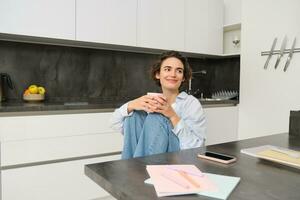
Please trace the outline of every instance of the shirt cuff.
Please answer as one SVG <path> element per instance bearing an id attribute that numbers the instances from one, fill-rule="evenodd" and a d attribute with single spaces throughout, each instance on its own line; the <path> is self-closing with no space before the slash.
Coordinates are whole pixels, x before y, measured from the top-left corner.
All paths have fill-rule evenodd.
<path id="1" fill-rule="evenodd" d="M 183 121 L 181 118 L 180 120 L 177 124 L 172 130 L 174 134 L 178 136 L 178 135 L 180 132 L 184 127 Z"/>
<path id="2" fill-rule="evenodd" d="M 128 111 L 128 103 L 126 103 L 120 107 L 120 112 L 123 117 L 131 116 L 133 112 L 128 113 L 127 109 Z"/>

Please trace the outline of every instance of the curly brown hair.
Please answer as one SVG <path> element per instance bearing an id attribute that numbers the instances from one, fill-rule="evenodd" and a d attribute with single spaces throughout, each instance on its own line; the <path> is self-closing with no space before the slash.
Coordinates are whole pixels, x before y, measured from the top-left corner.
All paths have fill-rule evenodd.
<path id="1" fill-rule="evenodd" d="M 183 71 L 183 76 L 184 80 L 181 86 L 184 84 L 187 84 L 188 82 L 192 77 L 192 70 L 190 67 L 186 57 L 182 56 L 179 52 L 175 51 L 168 51 L 161 54 L 159 59 L 156 62 L 151 68 L 150 71 L 150 75 L 151 77 L 159 87 L 160 85 L 161 87 L 160 80 L 156 78 L 156 74 L 160 72 L 161 65 L 165 59 L 173 57 L 179 59 L 182 63 L 184 68 Z"/>

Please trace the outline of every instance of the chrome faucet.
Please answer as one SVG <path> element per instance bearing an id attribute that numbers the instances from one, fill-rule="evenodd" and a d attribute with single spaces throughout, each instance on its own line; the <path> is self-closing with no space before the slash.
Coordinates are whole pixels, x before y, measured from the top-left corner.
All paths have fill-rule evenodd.
<path id="1" fill-rule="evenodd" d="M 191 95 L 192 91 L 192 76 L 189 80 L 188 85 L 188 94 Z"/>
<path id="2" fill-rule="evenodd" d="M 188 85 L 188 89 L 187 93 L 191 95 L 194 95 L 198 93 L 199 92 L 201 91 L 198 89 L 192 94 L 192 76 L 189 80 Z M 205 70 L 202 70 L 198 71 L 192 72 L 192 74 L 196 74 L 205 75 L 207 74 L 207 71 Z"/>

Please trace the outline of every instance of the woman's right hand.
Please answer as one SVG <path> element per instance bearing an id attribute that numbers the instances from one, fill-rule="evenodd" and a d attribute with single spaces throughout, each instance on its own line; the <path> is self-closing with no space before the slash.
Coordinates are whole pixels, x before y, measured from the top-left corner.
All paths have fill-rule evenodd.
<path id="1" fill-rule="evenodd" d="M 142 96 L 129 102 L 128 104 L 127 111 L 129 113 L 133 111 L 134 110 L 142 110 L 148 112 L 153 112 L 153 110 L 151 108 L 155 107 L 155 104 L 157 104 L 157 102 L 153 96 L 149 95 L 145 95 L 143 96 Z"/>

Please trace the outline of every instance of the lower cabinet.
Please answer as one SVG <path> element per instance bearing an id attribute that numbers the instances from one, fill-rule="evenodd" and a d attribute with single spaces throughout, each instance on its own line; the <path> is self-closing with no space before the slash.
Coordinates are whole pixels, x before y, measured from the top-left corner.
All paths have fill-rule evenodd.
<path id="1" fill-rule="evenodd" d="M 0 117 L 0 147 L 1 181 L 0 200 L 89 200 L 104 200 L 113 199 L 111 196 L 84 174 L 84 167 L 86 164 L 102 162 L 120 159 L 120 154 L 123 144 L 123 138 L 122 134 L 110 129 L 109 122 L 112 113 L 86 113 L 84 114 L 35 115 L 28 116 Z"/>
<path id="2" fill-rule="evenodd" d="M 238 106 L 231 106 L 227 107 L 220 107 L 204 108 L 204 112 L 206 116 L 207 130 L 207 138 L 206 145 L 209 145 L 223 143 L 237 140 L 238 138 L 238 132 L 237 134 L 238 126 Z"/>
<path id="3" fill-rule="evenodd" d="M 111 153 L 121 152 L 123 136 L 110 129 L 109 124 L 109 119 L 112 113 L 95 113 L 93 114 L 77 114 L 34 116 L 6 117 L 1 117 L 0 124 L 0 128 L 1 150 L 0 154 L 1 174 L 1 196 L 0 200 L 51 200 L 103 200 L 114 199 L 110 195 L 99 186 L 87 177 L 84 173 L 84 165 L 94 163 L 120 159 L 120 155 L 108 156 L 102 156 Z M 238 106 L 224 107 L 204 108 L 207 120 L 207 140 L 206 145 L 221 143 L 237 140 L 238 112 Z"/>
<path id="4" fill-rule="evenodd" d="M 120 159 L 120 155 L 115 155 L 113 156 L 108 156 L 90 159 L 86 159 L 80 160 L 63 162 L 33 166 L 2 170 L 1 174 L 2 178 L 2 200 L 95 200 L 93 199 L 102 200 L 115 199 L 84 174 L 84 165 L 86 164 L 102 162 Z"/>

